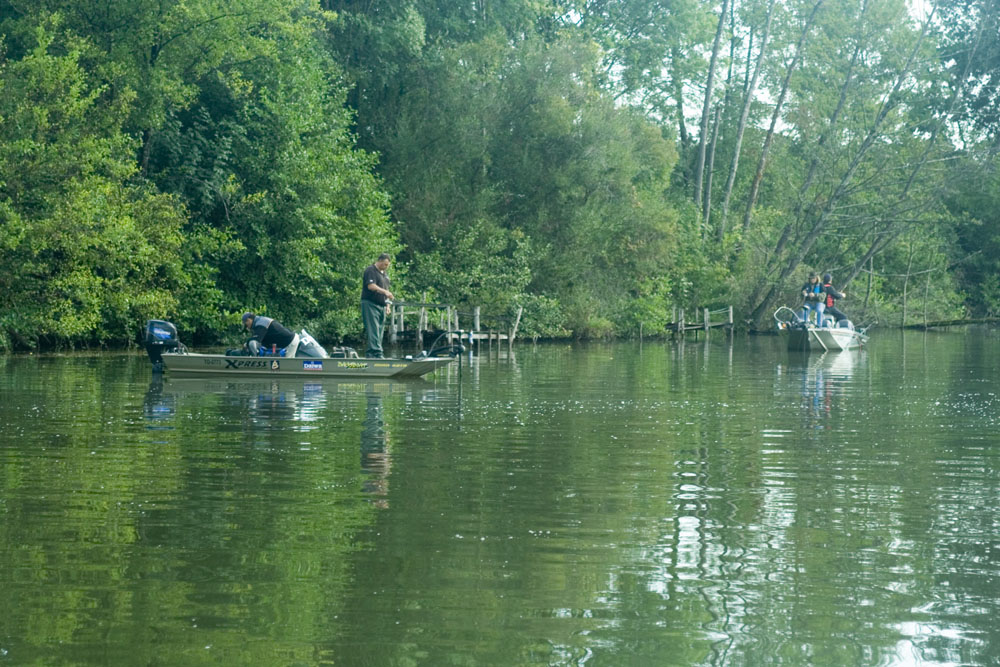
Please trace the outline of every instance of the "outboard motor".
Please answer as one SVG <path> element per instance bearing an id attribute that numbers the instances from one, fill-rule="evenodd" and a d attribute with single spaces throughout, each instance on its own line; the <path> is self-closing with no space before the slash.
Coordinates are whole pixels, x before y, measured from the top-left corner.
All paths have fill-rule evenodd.
<path id="1" fill-rule="evenodd" d="M 320 358 L 329 358 L 327 351 L 303 328 L 299 334 L 299 341 L 295 356 L 303 357 Z"/>
<path id="2" fill-rule="evenodd" d="M 144 346 L 153 365 L 154 371 L 162 371 L 162 352 L 184 349 L 177 336 L 177 330 L 174 324 L 161 320 L 148 320 L 144 336 Z"/>

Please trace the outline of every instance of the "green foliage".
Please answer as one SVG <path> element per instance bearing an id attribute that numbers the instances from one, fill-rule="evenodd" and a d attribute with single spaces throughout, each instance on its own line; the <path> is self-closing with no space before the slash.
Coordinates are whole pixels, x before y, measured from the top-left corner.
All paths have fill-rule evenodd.
<path id="1" fill-rule="evenodd" d="M 961 283 L 967 296 L 966 306 L 975 316 L 1000 316 L 1000 281 L 996 280 L 1000 272 L 1000 184 L 1000 161 L 994 156 L 964 161 L 953 170 L 954 177 L 950 182 L 952 187 L 946 200 L 948 210 L 955 220 L 956 245 L 953 259 L 954 275 Z"/>
<path id="2" fill-rule="evenodd" d="M 481 307 L 489 312 L 504 313 L 510 311 L 530 280 L 530 264 L 531 256 L 530 241 L 518 230 L 510 231 L 491 226 L 485 221 L 473 221 L 472 225 L 456 229 L 453 238 L 435 241 L 430 251 L 414 253 L 412 289 L 415 293 L 436 287 L 437 296 L 446 302 Z"/>
<path id="3" fill-rule="evenodd" d="M 94 342 L 121 344 L 132 340 L 145 318 L 176 311 L 178 291 L 191 284 L 181 268 L 182 210 L 171 197 L 128 183 L 135 166 L 128 158 L 130 142 L 121 132 L 109 132 L 95 119 L 101 116 L 95 101 L 101 93 L 80 67 L 80 52 L 74 49 L 63 55 L 53 55 L 54 24 L 36 29 L 37 44 L 19 61 L 6 63 L 0 74 L 4 95 L 0 96 L 0 170 L 6 177 L 0 187 L 0 264 L 15 269 L 0 276 L 0 345 L 34 348 L 40 342 L 77 344 Z"/>
<path id="4" fill-rule="evenodd" d="M 727 34 L 709 107 L 719 109 L 709 137 L 690 137 L 688 111 L 700 109 L 718 8 L 698 2 L 527 0 L 494 3 L 412 0 L 384 4 L 346 0 L 39 0 L 31 4 L 0 0 L 0 219 L 0 260 L 15 269 L 0 279 L 0 348 L 115 343 L 130 341 L 146 317 L 171 318 L 196 342 L 216 342 L 244 309 L 258 310 L 338 342 L 361 331 L 357 308 L 360 272 L 382 251 L 396 254 L 393 289 L 409 300 L 423 294 L 509 319 L 520 309 L 526 335 L 628 336 L 662 332 L 673 308 L 734 306 L 758 316 L 797 284 L 805 267 L 833 268 L 850 280 L 875 264 L 869 301 L 888 313 L 902 297 L 890 275 L 932 276 L 923 286 L 929 313 L 955 313 L 961 296 L 972 313 L 997 313 L 996 177 L 992 160 L 971 151 L 995 135 L 996 10 L 983 0 L 947 0 L 925 34 L 906 2 L 837 0 L 779 3 L 745 132 L 737 133 L 747 82 L 760 45 L 769 0 L 740 1 L 723 19 Z M 711 202 L 693 202 L 687 183 L 698 161 L 696 141 L 708 142 Z M 728 193 L 726 175 L 741 134 L 741 155 Z M 778 96 L 785 100 L 768 132 Z M 723 230 L 719 200 L 729 203 Z"/>
<path id="5" fill-rule="evenodd" d="M 521 300 L 520 292 L 559 301 L 568 320 L 562 324 L 582 335 L 637 332 L 632 305 L 651 276 L 658 280 L 671 266 L 677 255 L 677 216 L 662 196 L 677 153 L 658 128 L 628 109 L 619 108 L 589 82 L 597 57 L 587 46 L 570 41 L 545 45 L 531 40 L 514 45 L 490 41 L 438 52 L 418 86 L 403 99 L 405 108 L 391 146 L 387 146 L 382 164 L 393 192 L 404 241 L 414 254 L 414 281 L 426 285 L 437 283 L 442 295 L 456 293 L 449 283 L 457 279 L 462 302 L 498 304 L 499 285 L 507 302 Z M 492 274 L 497 278 L 491 284 L 483 277 Z M 540 330 L 553 327 L 539 321 Z"/>

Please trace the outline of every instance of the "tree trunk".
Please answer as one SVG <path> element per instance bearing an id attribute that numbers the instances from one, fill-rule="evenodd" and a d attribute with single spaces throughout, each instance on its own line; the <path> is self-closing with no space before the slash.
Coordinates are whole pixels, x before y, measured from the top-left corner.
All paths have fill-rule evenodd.
<path id="1" fill-rule="evenodd" d="M 777 263 L 783 255 L 786 246 L 792 241 L 794 228 L 801 222 L 801 218 L 804 208 L 804 198 L 815 176 L 817 168 L 820 163 L 820 148 L 825 144 L 826 138 L 835 130 L 841 113 L 846 104 L 850 84 L 853 78 L 853 69 L 862 50 L 864 32 L 863 27 L 863 18 L 868 5 L 865 1 L 859 21 L 858 42 L 852 55 L 852 59 L 840 91 L 840 95 L 837 107 L 831 115 L 829 127 L 821 136 L 817 144 L 817 150 L 814 154 L 807 177 L 799 191 L 799 202 L 795 209 L 792 222 L 785 225 L 778 243 L 765 264 L 770 265 L 772 256 Z M 750 302 L 755 304 L 767 287 L 762 283 L 753 292 Z M 775 269 L 768 269 L 768 276 L 772 275 Z"/>
<path id="2" fill-rule="evenodd" d="M 706 87 L 700 126 L 699 150 L 695 174 L 695 193 L 694 201 L 700 211 L 703 194 L 703 179 L 707 147 L 707 138 L 712 95 L 714 83 L 714 73 L 717 62 L 722 33 L 725 25 L 728 0 L 722 0 L 722 7 L 716 33 L 714 40 L 706 82 Z"/>
<path id="3" fill-rule="evenodd" d="M 873 258 L 870 258 L 869 263 L 869 272 L 867 288 L 863 306 L 862 310 L 867 313 L 869 302 L 870 296 L 872 291 L 874 270 L 873 265 Z"/>
<path id="4" fill-rule="evenodd" d="M 714 170 L 714 162 L 720 124 L 720 116 L 722 105 L 716 105 L 713 124 L 713 130 L 711 144 L 711 148 L 709 152 L 704 200 L 702 216 L 703 216 L 703 230 L 708 230 L 710 223 L 710 218 L 712 194 L 712 182 Z"/>
<path id="5" fill-rule="evenodd" d="M 803 47 L 816 16 L 824 0 L 818 0 L 814 6 L 804 25 L 795 50 L 795 54 L 788 67 L 766 136 L 753 181 L 747 206 L 743 221 L 743 230 L 748 229 L 751 222 L 752 212 L 759 194 L 759 190 L 765 169 L 769 149 L 772 143 L 784 101 L 787 95 L 791 77 L 801 60 Z"/>
<path id="6" fill-rule="evenodd" d="M 683 83 L 677 63 L 681 61 L 679 51 L 676 47 L 671 50 L 671 57 L 673 74 L 672 81 L 677 109 L 677 116 L 680 140 L 682 151 L 687 149 L 690 144 L 690 138 L 687 131 L 684 110 Z"/>
<path id="7" fill-rule="evenodd" d="M 976 53 L 980 45 L 984 28 L 988 20 L 984 19 L 980 21 L 975 40 L 963 71 L 946 108 L 946 112 L 940 116 L 925 146 L 920 158 L 911 169 L 907 182 L 897 200 L 896 205 L 908 202 L 909 194 L 918 174 L 927 163 L 936 140 L 948 119 L 952 117 L 955 107 L 962 97 L 969 79 L 969 72 Z M 867 253 L 853 267 L 846 281 L 845 286 L 858 275 L 867 261 L 875 252 L 879 252 L 886 247 L 903 232 L 903 228 L 894 228 L 890 221 L 888 229 L 881 231 Z"/>
<path id="8" fill-rule="evenodd" d="M 766 54 L 771 24 L 776 1 L 771 0 L 768 9 L 765 25 L 761 39 L 760 49 L 751 80 L 745 88 L 744 101 L 738 125 L 732 160 L 724 193 L 721 218 L 718 230 L 718 242 L 722 242 L 726 232 L 730 200 L 738 168 L 742 142 L 753 98 Z"/>
<path id="9" fill-rule="evenodd" d="M 792 273 L 796 270 L 826 227 L 830 215 L 840 200 L 846 193 L 849 185 L 862 160 L 880 134 L 882 125 L 890 110 L 896 103 L 896 98 L 904 80 L 908 77 L 924 38 L 934 17 L 933 9 L 924 24 L 921 33 L 909 55 L 907 62 L 898 74 L 889 93 L 883 102 L 863 142 L 812 228 L 800 244 L 795 254 L 791 257 L 773 285 L 764 300 L 755 307 L 750 318 L 756 322 L 772 303 L 778 291 Z"/>

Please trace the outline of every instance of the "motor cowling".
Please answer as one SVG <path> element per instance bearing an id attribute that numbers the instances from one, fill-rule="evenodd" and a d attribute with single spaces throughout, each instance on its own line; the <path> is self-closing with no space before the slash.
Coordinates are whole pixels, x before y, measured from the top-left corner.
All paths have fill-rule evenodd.
<path id="1" fill-rule="evenodd" d="M 176 326 L 170 322 L 162 320 L 149 320 L 146 325 L 144 336 L 144 345 L 148 355 L 156 370 L 162 369 L 162 352 L 167 351 L 174 351 L 180 347 Z"/>

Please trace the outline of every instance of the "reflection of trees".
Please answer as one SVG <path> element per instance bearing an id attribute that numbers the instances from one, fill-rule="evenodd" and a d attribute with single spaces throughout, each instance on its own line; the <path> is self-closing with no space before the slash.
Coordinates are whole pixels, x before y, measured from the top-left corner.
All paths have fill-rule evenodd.
<path id="1" fill-rule="evenodd" d="M 989 429 L 996 425 L 995 382 L 969 385 L 969 364 L 989 368 L 993 346 L 971 355 L 968 346 L 925 360 L 871 353 L 852 374 L 823 360 L 823 392 L 832 389 L 827 429 L 812 429 L 819 417 L 801 415 L 817 386 L 817 358 L 789 365 L 787 353 L 750 362 L 698 344 L 685 349 L 645 345 L 640 357 L 625 346 L 603 346 L 591 354 L 527 353 L 522 383 L 484 365 L 478 391 L 466 390 L 463 420 L 454 419 L 455 388 L 379 390 L 322 384 L 321 393 L 294 383 L 271 387 L 166 386 L 143 397 L 148 370 L 127 386 L 114 372 L 81 366 L 62 375 L 33 363 L 28 373 L 6 372 L 0 425 L 14 424 L 19 441 L 2 443 L 0 540 L 8 566 L 0 608 L 14 665 L 28 652 L 40 664 L 78 662 L 155 663 L 166 646 L 180 662 L 389 664 L 408 661 L 449 665 L 462 650 L 481 664 L 890 664 L 897 645 L 926 660 L 995 665 L 999 634 L 993 629 L 997 479 Z M 171 430 L 150 431 L 147 419 L 165 399 L 172 400 Z M 392 508 L 376 512 L 387 479 L 393 450 Z M 256 409 L 253 429 L 243 422 Z"/>
<path id="2" fill-rule="evenodd" d="M 374 509 L 357 497 L 359 394 L 349 392 L 331 406 L 327 387 L 300 383 L 222 383 L 208 380 L 151 382 L 146 359 L 101 358 L 82 361 L 73 358 L 7 365 L 0 421 L 20 429 L 16 443 L 3 438 L 4 465 L 0 474 L 0 544 L 4 545 L 4 567 L 0 569 L 0 618 L 4 618 L 0 647 L 14 664 L 154 664 L 161 662 L 236 664 L 314 663 L 317 632 L 335 632 L 345 589 L 350 585 L 355 536 L 373 521 Z"/>

